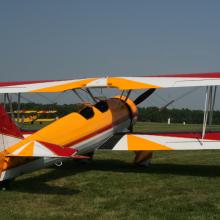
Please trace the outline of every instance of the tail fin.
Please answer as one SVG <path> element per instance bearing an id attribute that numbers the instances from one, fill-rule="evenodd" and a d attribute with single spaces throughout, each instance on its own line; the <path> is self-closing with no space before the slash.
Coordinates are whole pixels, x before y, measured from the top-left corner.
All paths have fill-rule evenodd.
<path id="1" fill-rule="evenodd" d="M 11 119 L 5 110 L 2 104 L 0 104 L 0 151 L 1 151 L 8 148 L 9 147 L 14 144 L 21 140 L 23 137 L 22 133 L 21 132 L 14 122 Z"/>

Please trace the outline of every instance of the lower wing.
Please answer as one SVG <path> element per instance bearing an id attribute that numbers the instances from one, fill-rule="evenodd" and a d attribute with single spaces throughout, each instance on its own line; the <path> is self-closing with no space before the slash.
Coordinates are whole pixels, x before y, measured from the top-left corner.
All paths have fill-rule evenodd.
<path id="1" fill-rule="evenodd" d="M 200 133 L 175 133 L 153 134 L 136 133 L 120 134 L 115 136 L 104 144 L 98 149 L 102 150 L 116 150 L 121 151 L 125 150 L 130 151 L 140 151 L 145 150 L 153 151 L 176 150 L 201 150 L 216 149 L 220 149 L 220 132 L 210 132 L 209 134 L 208 132 L 203 140 Z"/>
<path id="2" fill-rule="evenodd" d="M 61 147 L 57 145 L 43 142 L 36 141 L 32 141 L 18 148 L 16 148 L 12 147 L 5 150 L 5 156 L 10 157 L 38 157 L 57 158 L 63 157 L 67 158 L 80 159 L 86 159 L 90 157 L 79 155 L 77 155 L 78 151 L 75 149 L 74 149 L 67 147 Z"/>

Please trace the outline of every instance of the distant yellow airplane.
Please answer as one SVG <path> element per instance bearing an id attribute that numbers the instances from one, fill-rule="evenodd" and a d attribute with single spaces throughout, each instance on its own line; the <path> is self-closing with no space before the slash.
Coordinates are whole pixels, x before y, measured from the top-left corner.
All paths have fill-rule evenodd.
<path id="1" fill-rule="evenodd" d="M 27 172 L 41 168 L 64 160 L 68 158 L 87 158 L 88 153 L 92 153 L 96 150 L 106 150 L 133 151 L 136 153 L 134 162 L 141 165 L 149 162 L 153 151 L 158 150 L 189 150 L 220 149 L 220 132 L 206 132 L 206 127 L 209 107 L 212 100 L 208 87 L 220 85 L 220 73 L 208 73 L 204 74 L 192 74 L 161 76 L 133 77 L 118 77 L 96 78 L 57 81 L 4 82 L 0 83 L 0 93 L 4 94 L 15 93 L 27 93 L 62 92 L 68 90 L 72 90 L 77 96 L 83 100 L 76 89 L 84 89 L 93 100 L 93 104 L 88 104 L 77 113 L 71 113 L 55 121 L 49 125 L 34 133 L 25 136 L 16 126 L 5 111 L 3 105 L 0 106 L 0 180 L 4 186 L 17 176 Z M 203 130 L 199 133 L 178 133 L 152 134 L 134 133 L 132 128 L 136 121 L 138 116 L 137 106 L 151 95 L 156 89 L 180 87 L 192 87 L 195 86 L 207 86 L 206 94 L 204 116 Z M 116 88 L 122 91 L 121 95 L 104 100 L 100 100 L 92 94 L 92 88 Z M 129 97 L 132 90 L 149 89 L 133 101 Z"/>
<path id="2" fill-rule="evenodd" d="M 17 110 L 13 112 L 15 116 L 15 121 L 21 123 L 33 123 L 33 121 L 37 119 L 37 111 L 35 110 L 21 110 L 17 111 Z M 19 115 L 20 117 L 18 118 L 17 116 Z"/>
<path id="3" fill-rule="evenodd" d="M 39 124 L 46 123 L 50 123 L 58 119 L 57 112 L 56 110 L 39 110 L 41 111 L 37 111 L 37 117 L 33 122 L 33 123 L 37 122 L 35 123 L 41 123 Z"/>
<path id="4" fill-rule="evenodd" d="M 46 122 L 47 123 L 52 122 L 57 119 L 58 119 L 57 115 L 57 111 L 55 110 L 39 110 L 41 111 L 33 110 L 17 110 L 13 112 L 15 115 L 15 121 L 21 123 L 25 123 L 32 124 L 36 122 L 41 124 Z"/>

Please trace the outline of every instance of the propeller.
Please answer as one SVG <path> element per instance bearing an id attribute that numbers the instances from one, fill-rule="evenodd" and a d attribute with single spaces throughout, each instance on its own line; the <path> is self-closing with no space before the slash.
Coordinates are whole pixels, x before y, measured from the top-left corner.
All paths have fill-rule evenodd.
<path id="1" fill-rule="evenodd" d="M 148 98 L 148 97 L 152 95 L 156 89 L 155 88 L 151 88 L 153 89 L 150 89 L 143 93 L 135 99 L 134 103 L 137 105 L 138 105 Z"/>

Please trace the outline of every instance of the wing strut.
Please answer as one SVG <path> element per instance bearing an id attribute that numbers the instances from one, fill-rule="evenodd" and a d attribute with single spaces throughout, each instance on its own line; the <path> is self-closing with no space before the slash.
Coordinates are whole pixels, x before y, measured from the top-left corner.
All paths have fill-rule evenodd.
<path id="1" fill-rule="evenodd" d="M 20 122 L 20 118 L 21 114 L 20 115 L 21 111 L 21 93 L 18 93 L 18 99 L 17 112 L 17 118 L 16 116 L 17 120 L 17 123 L 21 122 L 22 120 Z"/>
<path id="2" fill-rule="evenodd" d="M 212 87 L 212 92 L 211 97 L 212 95 L 210 106 L 210 112 L 209 121 L 209 125 L 212 125 L 213 119 L 213 114 L 215 105 L 216 97 L 217 90 L 217 86 L 213 86 L 215 87 Z"/>
<path id="3" fill-rule="evenodd" d="M 15 117 L 12 104 L 12 98 L 7 92 L 5 95 L 6 100 L 4 100 L 5 104 L 4 104 L 6 108 L 6 102 L 8 102 L 10 114 L 13 121 L 15 122 Z"/>
<path id="4" fill-rule="evenodd" d="M 97 104 L 97 101 L 92 93 L 89 88 L 86 88 L 86 91 L 89 95 L 95 104 L 96 102 Z"/>
<path id="5" fill-rule="evenodd" d="M 202 136 L 202 140 L 203 140 L 205 136 L 207 123 L 208 115 L 209 98 L 209 88 L 207 85 L 206 90 L 205 100 L 204 113 L 203 121 Z"/>
<path id="6" fill-rule="evenodd" d="M 5 110 L 6 108 L 6 94 L 4 94 L 3 100 L 3 104 Z"/>
<path id="7" fill-rule="evenodd" d="M 213 114 L 215 102 L 216 96 L 217 87 L 215 86 L 207 86 L 206 89 L 205 101 L 204 112 L 203 124 L 202 135 L 202 140 L 204 139 L 206 132 L 207 124 L 209 118 L 209 123 L 211 126 Z M 210 116 L 209 114 L 210 112 Z"/>
<path id="8" fill-rule="evenodd" d="M 74 89 L 72 90 L 75 95 L 80 99 L 81 102 L 82 100 L 82 104 L 83 103 L 87 102 L 79 95 L 79 93 Z"/>
<path id="9" fill-rule="evenodd" d="M 128 90 L 126 97 L 124 101 L 126 102 L 130 95 L 132 90 Z"/>
<path id="10" fill-rule="evenodd" d="M 130 95 L 132 90 L 129 90 L 125 91 L 127 90 L 122 90 L 122 92 L 120 96 L 120 100 L 121 99 L 123 98 L 123 102 L 124 100 L 126 102 Z M 128 93 L 125 95 L 123 94 Z"/>

